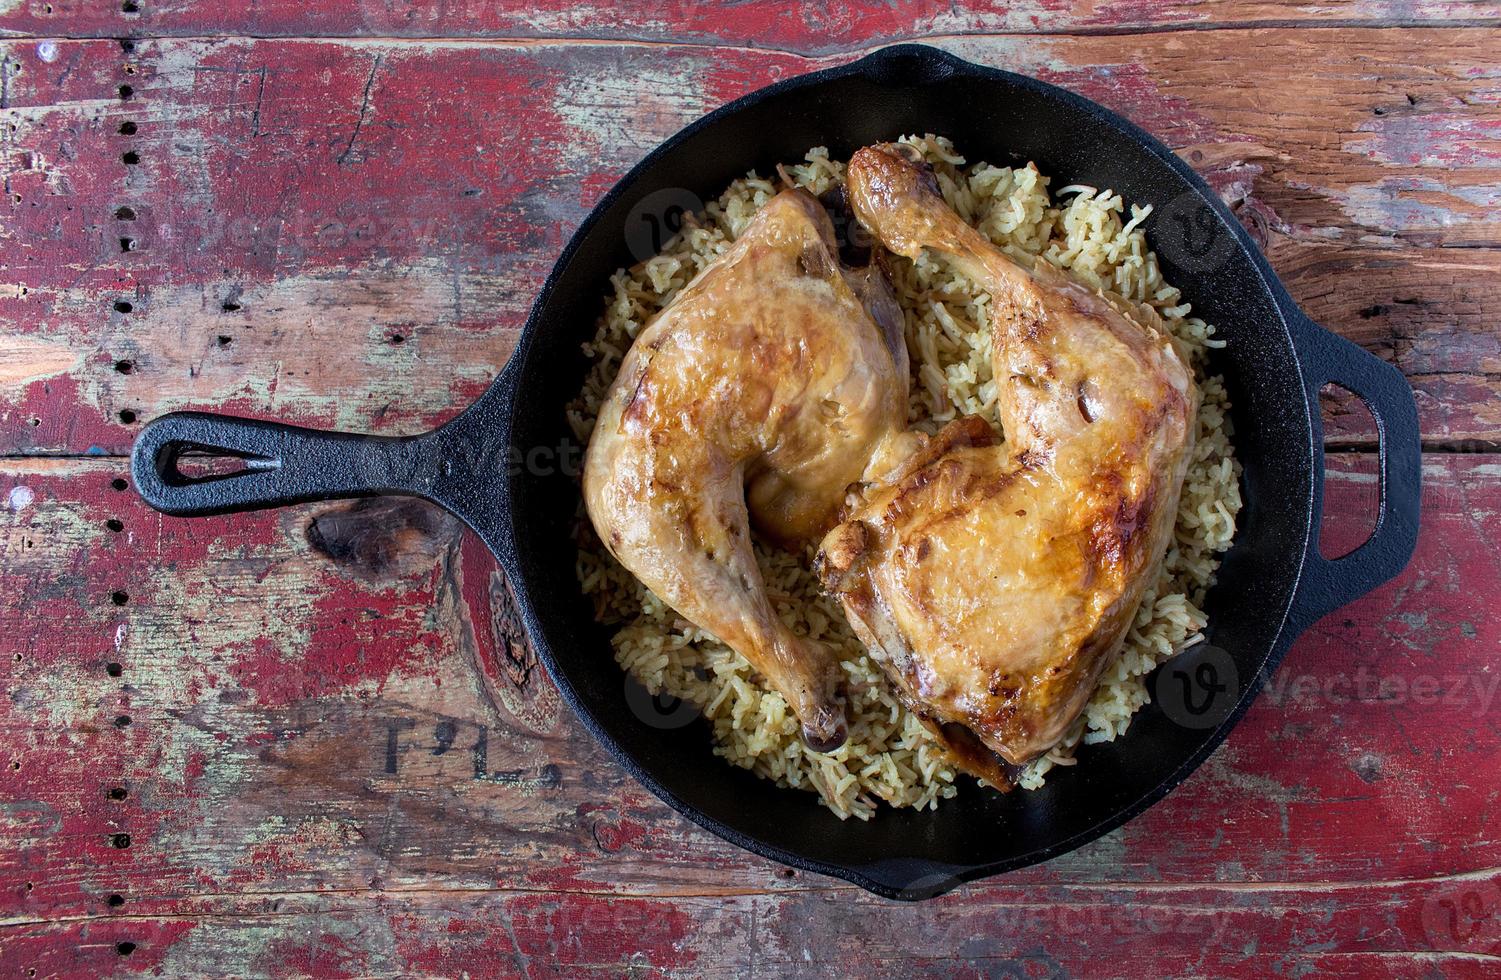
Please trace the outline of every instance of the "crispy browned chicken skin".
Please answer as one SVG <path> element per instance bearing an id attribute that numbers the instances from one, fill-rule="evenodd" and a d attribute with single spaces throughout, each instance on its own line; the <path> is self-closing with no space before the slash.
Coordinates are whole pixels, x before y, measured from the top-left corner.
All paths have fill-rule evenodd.
<path id="1" fill-rule="evenodd" d="M 584 494 L 593 525 L 614 556 L 671 607 L 742 654 L 797 713 L 808 745 L 827 751 L 844 741 L 846 729 L 836 660 L 826 646 L 792 634 L 779 619 L 766 593 L 752 550 L 749 524 L 787 546 L 817 540 L 832 524 L 849 485 L 910 450 L 915 441 L 903 434 L 909 390 L 900 312 L 879 267 L 857 272 L 841 268 L 829 217 L 819 202 L 803 191 L 787 190 L 768 202 L 730 249 L 695 278 L 642 332 L 630 349 L 600 411 L 585 460 Z"/>
<path id="2" fill-rule="evenodd" d="M 917 454 L 869 488 L 851 515 L 824 539 L 817 567 L 826 586 L 839 595 L 853 626 L 907 702 L 946 743 L 957 764 L 1002 788 L 1009 772 L 992 753 L 1014 766 L 1034 759 L 1056 743 L 1080 714 L 1121 641 L 1169 543 L 1190 451 L 1199 396 L 1191 370 L 1153 314 L 1143 310 L 1144 326 L 1044 261 L 1029 270 L 1006 256 L 947 207 L 928 172 L 893 144 L 859 150 L 848 165 L 848 195 L 856 215 L 890 250 L 914 259 L 926 248 L 940 253 L 991 294 L 994 372 L 1004 445 L 984 420 L 972 416 L 953 422 Z"/>

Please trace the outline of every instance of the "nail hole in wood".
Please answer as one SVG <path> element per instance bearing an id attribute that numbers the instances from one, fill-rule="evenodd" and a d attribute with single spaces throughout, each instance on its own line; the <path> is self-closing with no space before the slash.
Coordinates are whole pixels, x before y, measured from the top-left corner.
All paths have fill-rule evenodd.
<path id="1" fill-rule="evenodd" d="M 117 662 L 111 662 L 106 665 L 106 670 L 109 676 L 114 677 L 119 677 L 123 675 L 123 665 Z"/>
<path id="2" fill-rule="evenodd" d="M 133 121 L 126 121 L 121 123 L 118 128 L 118 132 L 123 135 L 135 135 L 137 132 L 137 124 Z"/>
<path id="3" fill-rule="evenodd" d="M 124 787 L 113 787 L 108 791 L 107 795 L 109 799 L 117 801 L 122 801 L 126 799 L 128 795 L 128 790 Z"/>
<path id="4" fill-rule="evenodd" d="M 111 845 L 118 849 L 128 849 L 131 845 L 131 839 L 129 833 L 117 833 L 110 836 Z"/>
<path id="5" fill-rule="evenodd" d="M 124 527 L 123 522 L 116 518 L 107 519 L 106 526 L 113 532 L 119 533 L 123 531 Z"/>
<path id="6" fill-rule="evenodd" d="M 106 901 L 109 907 L 117 908 L 123 905 L 125 901 L 124 897 L 118 893 L 109 895 Z"/>
<path id="7" fill-rule="evenodd" d="M 239 311 L 241 308 L 240 304 L 232 301 L 225 301 L 221 307 L 224 312 L 232 312 Z"/>
<path id="8" fill-rule="evenodd" d="M 131 723 L 131 718 L 127 715 L 119 715 L 114 721 L 114 725 L 118 728 L 127 728 Z"/>
<path id="9" fill-rule="evenodd" d="M 128 601 L 128 593 L 118 590 L 111 593 L 111 599 L 114 605 L 125 605 Z"/>
<path id="10" fill-rule="evenodd" d="M 29 424 L 33 427 L 39 427 L 41 423 L 40 417 L 33 417 L 28 420 Z"/>
<path id="11" fill-rule="evenodd" d="M 137 418 L 137 414 L 132 410 L 127 409 L 119 411 L 119 419 L 122 424 L 133 424 Z"/>
<path id="12" fill-rule="evenodd" d="M 129 313 L 133 311 L 133 304 L 128 301 L 115 301 L 114 308 L 117 312 L 124 313 Z"/>
<path id="13" fill-rule="evenodd" d="M 139 163 L 139 154 L 135 151 L 128 151 L 123 153 L 121 158 L 123 163 L 127 165 L 135 165 Z"/>
<path id="14" fill-rule="evenodd" d="M 127 84 L 119 86 L 118 92 L 121 100 L 127 100 L 133 97 L 134 91 L 132 86 Z"/>
<path id="15" fill-rule="evenodd" d="M 140 7 L 138 0 L 122 0 L 121 9 L 123 13 L 132 14 L 139 13 Z"/>
<path id="16" fill-rule="evenodd" d="M 133 942 L 123 941 L 116 945 L 116 950 L 119 956 L 128 956 L 135 951 L 136 946 Z"/>
<path id="17" fill-rule="evenodd" d="M 390 343 L 394 345 L 400 345 L 404 343 L 406 338 L 400 334 L 394 334 L 390 339 Z"/>
<path id="18" fill-rule="evenodd" d="M 116 477 L 111 482 L 111 487 L 117 491 L 125 491 L 128 487 L 128 482 L 123 478 Z"/>
<path id="19" fill-rule="evenodd" d="M 135 240 L 128 237 L 122 237 L 119 239 L 120 247 L 122 252 L 130 252 L 135 250 Z"/>
<path id="20" fill-rule="evenodd" d="M 120 38 L 118 42 L 122 50 L 127 53 L 133 52 L 135 49 L 135 40 L 128 38 Z"/>
<path id="21" fill-rule="evenodd" d="M 132 373 L 134 369 L 133 362 L 126 359 L 120 359 L 114 365 L 116 372 L 127 375 Z"/>
<path id="22" fill-rule="evenodd" d="M 136 219 L 136 212 L 130 207 L 126 206 L 122 206 L 115 211 L 115 216 L 117 220 L 126 221 L 132 221 Z"/>
<path id="23" fill-rule="evenodd" d="M 221 347 L 228 347 L 232 342 L 232 337 L 225 335 L 219 335 L 217 338 L 217 344 Z"/>

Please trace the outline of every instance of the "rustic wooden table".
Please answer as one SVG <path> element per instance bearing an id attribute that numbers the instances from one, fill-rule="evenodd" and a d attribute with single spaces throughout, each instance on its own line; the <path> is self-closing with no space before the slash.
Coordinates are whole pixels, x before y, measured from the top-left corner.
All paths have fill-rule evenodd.
<path id="1" fill-rule="evenodd" d="M 1501 704 L 1497 704 L 1501 509 L 1501 4 L 1346 2 L 917 4 L 621 3 L 353 3 L 22 0 L 0 4 L 0 158 L 6 201 L 0 224 L 0 593 L 0 975 L 93 975 L 119 969 L 172 974 L 730 973 L 1109 974 L 1494 973 L 1501 964 Z M 627 777 L 568 714 L 508 617 L 506 588 L 489 556 L 441 512 L 406 501 L 315 505 L 206 523 L 158 517 L 129 492 L 126 454 L 142 419 L 192 406 L 381 433 L 413 433 L 449 417 L 479 393 L 506 359 L 534 292 L 567 235 L 619 174 L 680 125 L 741 93 L 899 39 L 927 38 L 964 56 L 1056 81 L 1121 112 L 1167 141 L 1230 201 L 1308 313 L 1402 368 L 1416 390 L 1426 445 L 1422 539 L 1402 577 L 1312 628 L 1231 739 L 1179 791 L 1122 830 L 1054 862 L 918 905 L 895 904 L 749 856 L 690 826 Z M 1372 436 L 1351 404 L 1331 398 L 1329 540 L 1351 546 L 1369 524 Z"/>

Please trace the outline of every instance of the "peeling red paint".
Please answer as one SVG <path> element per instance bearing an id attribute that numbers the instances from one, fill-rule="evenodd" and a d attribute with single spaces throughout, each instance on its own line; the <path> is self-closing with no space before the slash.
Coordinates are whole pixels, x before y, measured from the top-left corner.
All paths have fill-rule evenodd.
<path id="1" fill-rule="evenodd" d="M 1487 971 L 1501 950 L 1501 845 L 1488 837 L 1501 769 L 1491 684 L 1501 620 L 1477 601 L 1501 581 L 1491 535 L 1501 504 L 1501 464 L 1495 454 L 1430 454 L 1420 550 L 1405 576 L 1310 630 L 1226 746 L 1171 797 L 1115 834 L 1062 859 L 917 906 L 893 905 L 751 857 L 697 831 L 629 779 L 569 716 L 518 635 L 493 560 L 471 536 L 445 541 L 382 573 L 337 565 L 307 543 L 314 506 L 200 522 L 153 515 L 129 492 L 124 453 L 143 419 L 181 406 L 396 434 L 443 421 L 479 394 L 506 358 L 538 283 L 587 208 L 658 141 L 722 101 L 913 31 L 941 30 L 959 53 L 1066 84 L 1185 148 L 1264 238 L 1276 267 L 1311 313 L 1400 366 L 1417 388 L 1425 436 L 1450 448 L 1493 448 L 1501 427 L 1495 394 L 1496 222 L 1490 202 L 1501 153 L 1485 31 L 1415 31 L 1386 23 L 1387 6 L 1167 8 L 1160 4 L 877 5 L 801 10 L 759 2 L 738 6 L 732 30 L 710 6 L 629 4 L 606 13 L 631 44 L 587 44 L 308 39 L 344 33 L 598 34 L 598 12 L 568 6 L 243 3 L 222 9 L 166 0 L 130 17 L 108 5 L 23 3 L 5 27 L 104 38 L 61 42 L 44 62 L 36 38 L 7 38 L 0 160 L 11 193 L 0 272 L 0 316 L 11 344 L 0 394 L 0 824 L 0 959 L 42 976 L 471 973 L 1075 975 L 1126 963 L 1150 975 Z M 1370 454 L 1360 454 L 1330 486 L 1332 536 L 1359 540 Z M 1287 22 L 1330 17 L 1383 30 L 1272 28 L 1173 32 L 1179 21 Z M 252 23 L 266 39 L 139 40 L 128 57 L 114 37 L 139 33 L 220 34 Z M 1331 439 L 1368 439 L 1337 402 Z M 1450 16 L 1459 5 L 1422 0 L 1404 17 Z M 1083 33 L 969 37 L 1005 29 Z M 1284 56 L 1317 48 L 1317 66 Z"/>

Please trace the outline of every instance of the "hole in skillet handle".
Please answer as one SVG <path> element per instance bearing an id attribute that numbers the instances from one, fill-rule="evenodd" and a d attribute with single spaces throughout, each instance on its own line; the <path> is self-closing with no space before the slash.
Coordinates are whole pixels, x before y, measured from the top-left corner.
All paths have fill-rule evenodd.
<path id="1" fill-rule="evenodd" d="M 1324 498 L 1318 533 L 1319 552 L 1325 560 L 1335 560 L 1355 552 L 1374 534 L 1381 511 L 1380 489 L 1381 461 L 1379 454 L 1381 433 L 1364 399 L 1346 387 L 1330 381 L 1320 389 L 1319 398 L 1325 435 Z M 1331 458 L 1331 454 L 1340 454 L 1344 456 Z"/>
<path id="2" fill-rule="evenodd" d="M 148 423 L 140 432 L 132 449 L 132 471 L 137 492 L 153 509 L 179 516 L 194 516 L 274 505 L 299 498 L 297 481 L 275 478 L 273 472 L 281 468 L 288 426 L 191 412 L 164 415 Z"/>
<path id="3" fill-rule="evenodd" d="M 211 443 L 188 437 L 186 432 L 168 433 L 164 438 L 155 438 L 158 428 L 154 425 L 144 433 L 144 454 L 150 461 L 151 469 L 166 487 L 179 488 L 220 481 L 251 472 L 263 472 L 280 467 L 279 458 L 252 445 L 233 446 Z"/>
<path id="4" fill-rule="evenodd" d="M 167 448 L 158 458 L 158 468 L 166 485 L 178 487 L 224 479 L 249 471 L 261 471 L 275 469 L 278 464 L 276 460 L 252 454 L 227 451 L 212 447 L 190 444 L 176 444 Z"/>
<path id="5" fill-rule="evenodd" d="M 932 84 L 949 79 L 964 62 L 940 48 L 916 44 L 899 44 L 876 51 L 855 64 L 861 72 L 876 82 L 894 87 Z"/>

